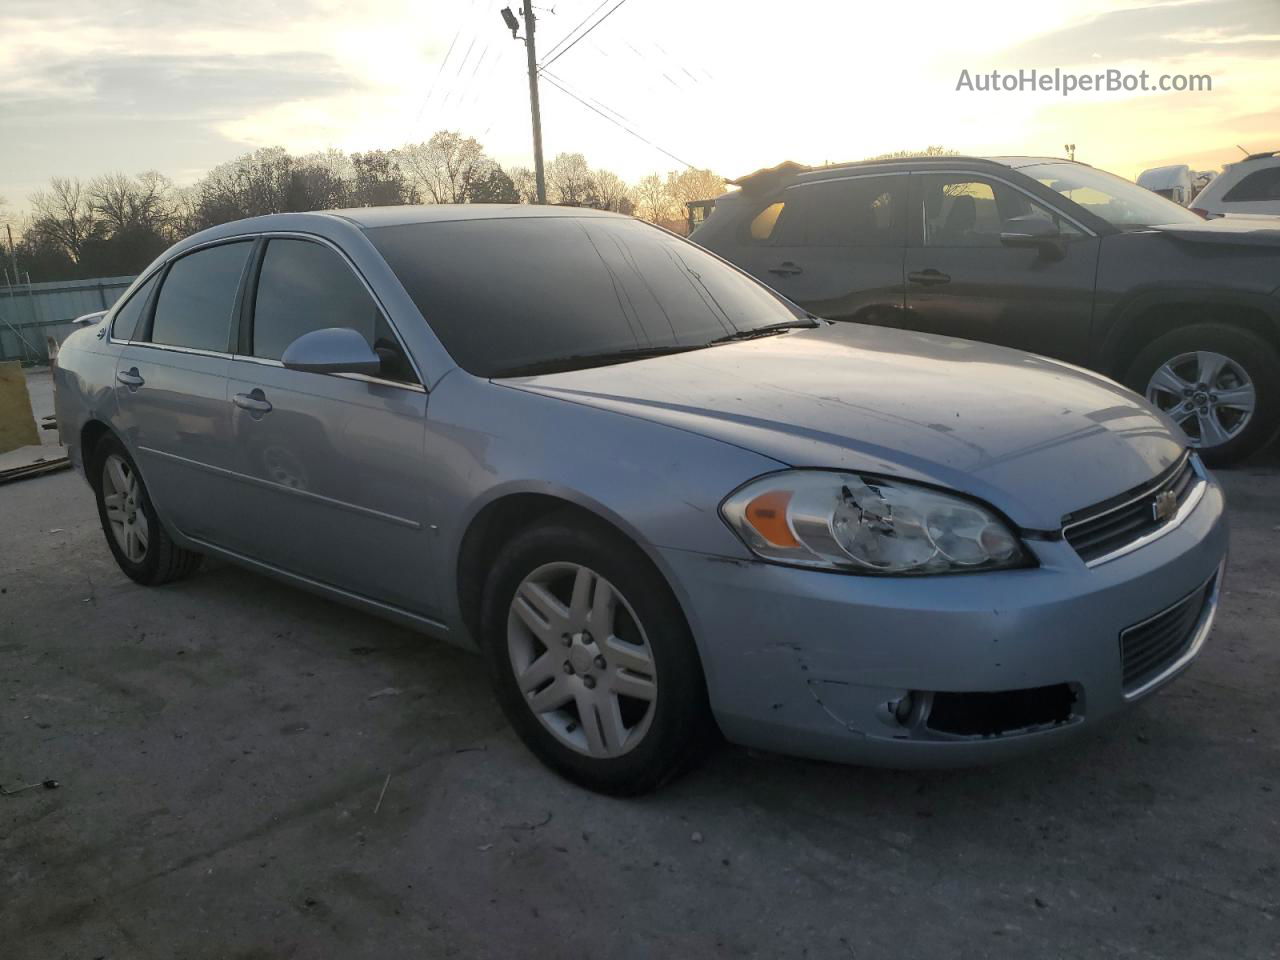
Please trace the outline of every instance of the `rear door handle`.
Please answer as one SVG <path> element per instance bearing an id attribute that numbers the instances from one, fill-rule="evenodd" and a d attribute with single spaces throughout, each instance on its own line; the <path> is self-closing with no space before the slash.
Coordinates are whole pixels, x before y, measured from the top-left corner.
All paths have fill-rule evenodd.
<path id="1" fill-rule="evenodd" d="M 951 278 L 949 275 L 932 268 L 921 271 L 911 272 L 907 274 L 907 278 L 910 282 L 925 285 L 929 285 L 944 284 L 950 282 Z"/>
<path id="2" fill-rule="evenodd" d="M 786 261 L 776 266 L 768 269 L 768 272 L 783 276 L 791 276 L 803 273 L 803 268 L 791 261 Z"/>
<path id="3" fill-rule="evenodd" d="M 145 381 L 135 366 L 127 371 L 117 371 L 116 377 L 119 382 L 134 390 L 143 385 Z"/>
<path id="4" fill-rule="evenodd" d="M 270 412 L 273 408 L 272 404 L 266 399 L 262 390 L 256 388 L 249 393 L 239 393 L 234 396 L 233 401 L 237 406 L 248 411 L 252 414 L 263 415 Z"/>

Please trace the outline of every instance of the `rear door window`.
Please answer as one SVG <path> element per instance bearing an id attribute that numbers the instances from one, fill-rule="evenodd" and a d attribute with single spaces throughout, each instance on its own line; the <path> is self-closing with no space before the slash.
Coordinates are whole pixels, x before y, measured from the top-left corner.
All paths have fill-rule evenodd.
<path id="1" fill-rule="evenodd" d="M 781 200 L 765 208 L 751 223 L 752 238 L 781 246 L 838 247 L 901 247 L 905 241 L 906 176 L 869 176 L 807 183 L 789 188 Z"/>
<path id="2" fill-rule="evenodd" d="M 255 357 L 279 360 L 290 344 L 308 332 L 341 326 L 358 331 L 383 360 L 382 377 L 399 381 L 417 382 L 393 332 L 371 295 L 342 256 L 323 244 L 299 239 L 279 238 L 268 241 L 258 282 L 253 320 L 252 353 Z"/>
<path id="3" fill-rule="evenodd" d="M 240 282 L 252 246 L 252 242 L 234 242 L 198 250 L 179 259 L 170 266 L 157 299 L 151 337 L 153 343 L 218 352 L 228 352 L 232 315 Z"/>
<path id="4" fill-rule="evenodd" d="M 155 288 L 159 272 L 147 281 L 117 310 L 113 321 L 112 336 L 119 340 L 129 340 L 133 338 L 152 292 Z"/>

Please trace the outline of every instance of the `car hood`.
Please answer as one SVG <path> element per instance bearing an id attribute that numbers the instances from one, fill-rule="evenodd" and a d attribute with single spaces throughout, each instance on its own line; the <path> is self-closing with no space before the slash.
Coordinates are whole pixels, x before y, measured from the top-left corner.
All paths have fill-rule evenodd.
<path id="1" fill-rule="evenodd" d="M 1183 448 L 1164 418 L 1133 393 L 1103 377 L 1047 358 L 975 342 L 855 324 L 839 324 L 640 361 L 498 382 L 503 385 L 667 424 L 749 449 L 787 465 L 858 470 L 933 483 L 974 495 L 996 506 L 1024 528 L 1057 530 L 1063 516 L 1145 483 L 1177 460 Z"/>
<path id="2" fill-rule="evenodd" d="M 1152 230 L 1183 242 L 1257 246 L 1280 247 L 1280 217 L 1223 217 L 1200 222 L 1182 223 L 1153 226 Z"/>

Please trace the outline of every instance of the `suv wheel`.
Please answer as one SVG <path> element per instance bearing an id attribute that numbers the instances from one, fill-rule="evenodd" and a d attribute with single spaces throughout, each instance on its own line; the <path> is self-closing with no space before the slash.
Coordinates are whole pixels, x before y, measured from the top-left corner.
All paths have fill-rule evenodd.
<path id="1" fill-rule="evenodd" d="M 89 478 L 94 489 L 101 523 L 109 548 L 124 573 L 142 585 L 158 585 L 182 578 L 195 572 L 203 559 L 201 555 L 181 548 L 172 541 L 156 513 L 136 464 L 118 438 L 107 434 L 97 443 L 90 459 Z"/>
<path id="2" fill-rule="evenodd" d="M 1226 465 L 1247 456 L 1268 441 L 1280 426 L 1280 359 L 1270 344 L 1247 330 L 1219 324 L 1200 324 L 1177 329 L 1154 341 L 1137 355 L 1124 382 L 1173 419 L 1210 465 Z"/>
<path id="3" fill-rule="evenodd" d="M 683 614 L 665 581 L 635 546 L 607 528 L 568 514 L 520 534 L 505 547 L 486 584 L 481 631 L 496 693 L 508 720 L 531 751 L 556 772 L 589 789 L 616 795 L 638 794 L 655 788 L 679 774 L 701 756 L 713 729 L 699 657 Z"/>

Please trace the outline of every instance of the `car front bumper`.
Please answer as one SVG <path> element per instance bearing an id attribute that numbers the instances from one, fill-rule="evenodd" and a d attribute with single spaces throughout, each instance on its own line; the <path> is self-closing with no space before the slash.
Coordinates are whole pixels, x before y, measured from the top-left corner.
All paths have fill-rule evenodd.
<path id="1" fill-rule="evenodd" d="M 1090 569 L 1064 541 L 1028 543 L 1040 566 L 1021 570 L 911 578 L 864 577 L 812 571 L 675 550 L 660 551 L 698 642 L 713 711 L 727 739 L 744 745 L 822 759 L 898 767 L 958 766 L 986 763 L 1070 738 L 1168 682 L 1192 661 L 1212 626 L 1228 541 L 1222 491 L 1211 478 L 1202 500 L 1180 525 L 1138 550 Z M 1151 679 L 1124 689 L 1121 634 L 1202 590 L 1186 646 Z M 1069 704 L 1062 717 L 980 732 L 936 729 L 944 700 L 953 715 L 966 704 L 999 715 L 1003 705 L 1033 706 L 1051 701 Z M 1014 692 L 1004 697 L 958 696 Z"/>

